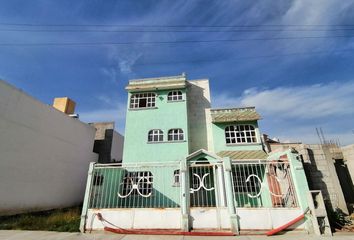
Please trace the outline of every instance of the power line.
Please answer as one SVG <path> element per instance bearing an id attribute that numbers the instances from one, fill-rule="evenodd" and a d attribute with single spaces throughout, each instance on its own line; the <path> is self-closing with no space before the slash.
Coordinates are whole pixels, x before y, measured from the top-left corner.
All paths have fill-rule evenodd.
<path id="1" fill-rule="evenodd" d="M 115 30 L 93 29 L 0 29 L 0 31 L 5 32 L 72 32 L 76 33 L 85 32 L 96 32 L 113 33 L 117 32 L 122 33 L 200 33 L 207 32 L 207 33 L 214 32 L 216 33 L 221 32 L 324 32 L 331 31 L 329 32 L 340 31 L 353 31 L 354 28 L 349 28 L 345 29 L 340 29 L 263 29 L 265 30 L 259 29 L 246 29 L 224 30 Z"/>
<path id="2" fill-rule="evenodd" d="M 264 55 L 254 56 L 248 56 L 234 57 L 225 59 L 225 58 L 216 59 L 208 60 L 201 60 L 183 61 L 159 62 L 139 63 L 135 64 L 135 66 L 154 65 L 163 65 L 176 64 L 197 63 L 201 63 L 229 61 L 243 60 L 252 59 L 273 58 L 282 57 L 306 55 L 304 56 L 313 55 L 329 54 L 336 53 L 342 53 L 353 52 L 354 48 L 347 48 L 349 49 L 335 50 L 330 51 L 326 50 L 320 51 L 302 52 L 298 52 L 279 54 Z"/>
<path id="3" fill-rule="evenodd" d="M 57 42 L 49 43 L 0 43 L 0 47 L 5 47 L 5 46 L 9 47 L 16 46 L 28 47 L 35 46 L 87 46 L 102 45 L 100 46 L 109 45 L 124 45 L 147 44 L 171 44 L 194 43 L 207 43 L 226 42 L 224 43 L 231 42 L 237 42 L 258 41 L 262 41 L 285 40 L 295 40 L 318 39 L 342 38 L 353 38 L 354 35 L 349 36 L 343 35 L 337 36 L 313 36 L 291 37 L 285 37 L 263 38 L 256 38 L 234 39 L 227 39 L 205 40 L 191 40 L 169 41 L 154 41 L 120 42 L 77 42 L 61 43 Z"/>
<path id="4" fill-rule="evenodd" d="M 0 25 L 9 26 L 29 26 L 34 27 L 32 26 L 41 27 L 138 27 L 147 28 L 145 27 L 152 28 L 161 27 L 161 28 L 165 27 L 172 28 L 233 28 L 237 27 L 238 28 L 244 28 L 275 27 L 354 27 L 354 24 L 265 24 L 243 25 L 173 25 L 163 24 L 165 25 L 157 24 L 141 24 L 143 25 L 135 24 L 47 24 L 25 23 L 16 23 L 0 22 Z"/>

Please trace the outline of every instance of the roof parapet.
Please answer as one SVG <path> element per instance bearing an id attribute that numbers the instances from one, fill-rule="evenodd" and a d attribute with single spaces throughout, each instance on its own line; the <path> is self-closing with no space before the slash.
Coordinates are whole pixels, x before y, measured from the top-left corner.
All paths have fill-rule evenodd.
<path id="1" fill-rule="evenodd" d="M 130 80 L 128 85 L 125 90 L 132 91 L 141 91 L 169 89 L 178 89 L 185 88 L 186 86 L 186 82 L 187 78 L 185 74 L 183 73 L 182 75 L 174 76 L 162 77 L 152 78 L 136 79 Z"/>

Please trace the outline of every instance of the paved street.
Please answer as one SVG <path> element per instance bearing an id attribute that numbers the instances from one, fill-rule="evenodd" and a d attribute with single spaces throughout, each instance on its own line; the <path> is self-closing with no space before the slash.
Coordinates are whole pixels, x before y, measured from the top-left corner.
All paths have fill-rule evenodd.
<path id="1" fill-rule="evenodd" d="M 196 237 L 190 236 L 170 236 L 138 235 L 125 235 L 106 233 L 83 234 L 79 233 L 64 233 L 44 231 L 26 231 L 0 230 L 0 239 L 3 240 L 104 240 L 108 240 L 112 239 L 117 240 L 161 240 L 165 239 L 172 240 L 185 240 L 192 239 L 196 240 L 201 239 L 206 239 L 211 240 L 224 238 L 222 239 L 254 240 L 272 239 L 277 240 L 299 240 L 308 239 L 312 240 L 323 239 L 348 240 L 354 240 L 354 234 L 343 233 L 337 234 L 332 237 L 321 237 L 302 234 L 286 233 L 288 234 L 270 237 L 264 236 L 246 236 L 224 237 L 210 237 L 200 236 Z"/>

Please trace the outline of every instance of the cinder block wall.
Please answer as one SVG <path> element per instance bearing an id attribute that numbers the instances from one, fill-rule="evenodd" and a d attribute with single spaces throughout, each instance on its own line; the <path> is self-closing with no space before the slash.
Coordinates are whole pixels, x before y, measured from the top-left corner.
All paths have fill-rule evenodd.
<path id="1" fill-rule="evenodd" d="M 95 129 L 90 126 L 70 117 L 59 111 L 34 99 L 21 91 L 0 80 L 0 215 L 11 214 L 30 211 L 41 210 L 72 206 L 81 203 L 83 200 L 89 162 L 97 160 L 97 156 L 93 151 Z"/>

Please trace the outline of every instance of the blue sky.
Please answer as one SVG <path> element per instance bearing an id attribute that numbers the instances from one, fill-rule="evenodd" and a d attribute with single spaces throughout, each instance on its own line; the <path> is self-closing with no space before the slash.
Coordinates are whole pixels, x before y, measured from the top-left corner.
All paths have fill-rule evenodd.
<path id="1" fill-rule="evenodd" d="M 260 126 L 263 132 L 283 140 L 318 143 L 315 127 L 322 127 L 327 139 L 338 139 L 344 145 L 354 142 L 354 1 L 316 0 L 255 0 L 251 1 L 237 0 L 231 1 L 193 0 L 188 1 L 156 0 L 133 1 L 87 0 L 31 0 L 2 0 L 0 11 L 0 78 L 18 87 L 43 102 L 50 104 L 55 96 L 69 96 L 77 102 L 77 111 L 84 122 L 115 120 L 118 131 L 124 132 L 126 97 L 125 87 L 129 79 L 175 75 L 186 72 L 189 79 L 209 78 L 211 87 L 213 107 L 255 106 L 263 117 Z M 130 43 L 126 44 L 105 44 L 101 43 Z"/>

